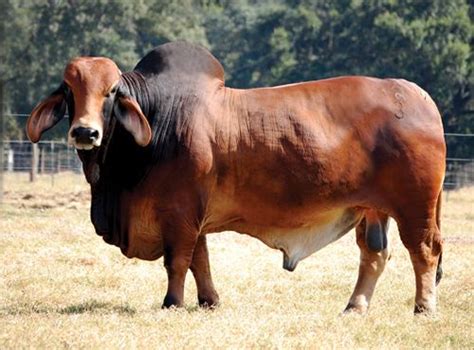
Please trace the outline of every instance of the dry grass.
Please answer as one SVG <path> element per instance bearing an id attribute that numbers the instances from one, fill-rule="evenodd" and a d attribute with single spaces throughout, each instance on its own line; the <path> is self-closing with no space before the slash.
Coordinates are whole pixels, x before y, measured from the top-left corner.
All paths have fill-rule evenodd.
<path id="1" fill-rule="evenodd" d="M 370 312 L 365 316 L 353 315 L 342 317 L 340 313 L 348 300 L 357 276 L 358 253 L 353 232 L 302 262 L 293 274 L 283 270 L 281 253 L 270 249 L 254 239 L 234 233 L 225 233 L 209 236 L 209 246 L 215 282 L 223 304 L 214 311 L 201 310 L 196 305 L 196 293 L 193 279 L 189 275 L 186 286 L 186 308 L 178 310 L 161 310 L 160 305 L 166 289 L 166 274 L 161 262 L 146 262 L 124 258 L 117 248 L 105 244 L 94 232 L 88 217 L 88 189 L 82 177 L 70 174 L 56 177 L 54 188 L 46 175 L 33 185 L 27 182 L 27 178 L 9 175 L 6 179 L 7 192 L 0 216 L 0 348 L 32 347 L 37 348 L 103 348 L 242 348 L 473 348 L 474 284 L 474 188 L 452 192 L 444 202 L 443 231 L 446 240 L 444 260 L 445 275 L 439 287 L 439 314 L 431 318 L 413 316 L 414 278 L 408 255 L 401 243 L 394 222 L 391 228 L 393 255 L 375 293 Z"/>

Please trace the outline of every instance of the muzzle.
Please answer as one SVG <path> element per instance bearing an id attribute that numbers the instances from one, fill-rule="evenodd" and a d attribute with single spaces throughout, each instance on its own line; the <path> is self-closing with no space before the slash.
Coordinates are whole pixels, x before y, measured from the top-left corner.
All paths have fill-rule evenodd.
<path id="1" fill-rule="evenodd" d="M 101 143 L 101 139 L 102 139 L 100 131 L 94 128 L 81 126 L 77 126 L 72 129 L 69 134 L 69 143 L 75 147 L 80 150 L 90 150 L 95 147 L 99 147 Z"/>

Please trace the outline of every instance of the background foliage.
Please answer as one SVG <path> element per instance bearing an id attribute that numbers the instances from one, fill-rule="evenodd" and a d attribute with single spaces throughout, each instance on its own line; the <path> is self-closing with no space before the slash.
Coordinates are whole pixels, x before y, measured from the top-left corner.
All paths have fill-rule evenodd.
<path id="1" fill-rule="evenodd" d="M 0 19 L 2 24 L 0 76 L 6 83 L 9 110 L 18 113 L 29 113 L 36 103 L 54 89 L 60 83 L 63 69 L 70 58 L 80 55 L 108 56 L 115 60 L 123 70 L 129 70 L 152 47 L 173 40 L 184 40 L 205 46 L 215 54 L 225 67 L 228 86 L 239 87 L 266 86 L 341 75 L 358 74 L 386 77 L 402 77 L 417 83 L 433 96 L 443 115 L 447 132 L 474 132 L 474 103 L 473 22 L 474 6 L 467 0 L 336 0 L 332 1 L 314 0 L 287 1 L 283 0 L 199 1 L 186 0 L 167 2 L 159 0 L 115 1 L 95 0 L 1 0 Z M 7 122 L 7 132 L 10 137 L 23 137 L 20 120 L 10 118 Z M 61 132 L 49 136 L 65 135 Z"/>

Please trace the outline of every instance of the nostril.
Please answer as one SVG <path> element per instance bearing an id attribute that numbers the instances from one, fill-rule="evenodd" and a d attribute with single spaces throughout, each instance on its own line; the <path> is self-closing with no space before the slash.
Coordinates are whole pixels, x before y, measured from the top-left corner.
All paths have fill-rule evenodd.
<path id="1" fill-rule="evenodd" d="M 78 136 L 79 136 L 79 130 L 77 130 L 82 128 L 74 128 L 71 133 L 71 135 L 74 139 L 75 138 Z"/>
<path id="2" fill-rule="evenodd" d="M 71 137 L 75 139 L 77 143 L 86 144 L 91 144 L 96 140 L 99 138 L 99 131 L 95 129 L 86 127 L 75 127 L 71 132 Z"/>

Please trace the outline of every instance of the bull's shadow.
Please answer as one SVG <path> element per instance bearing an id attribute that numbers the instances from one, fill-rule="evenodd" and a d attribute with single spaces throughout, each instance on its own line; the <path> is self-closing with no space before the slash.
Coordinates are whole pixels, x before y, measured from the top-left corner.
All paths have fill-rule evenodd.
<path id="1" fill-rule="evenodd" d="M 56 308 L 34 303 L 30 304 L 15 304 L 3 307 L 0 310 L 0 314 L 14 315 L 35 314 L 50 314 L 54 313 L 68 315 L 90 313 L 111 314 L 115 313 L 132 316 L 137 313 L 136 309 L 127 303 L 121 304 L 99 301 L 94 299 L 90 299 L 79 303 L 74 303 L 64 307 Z"/>

